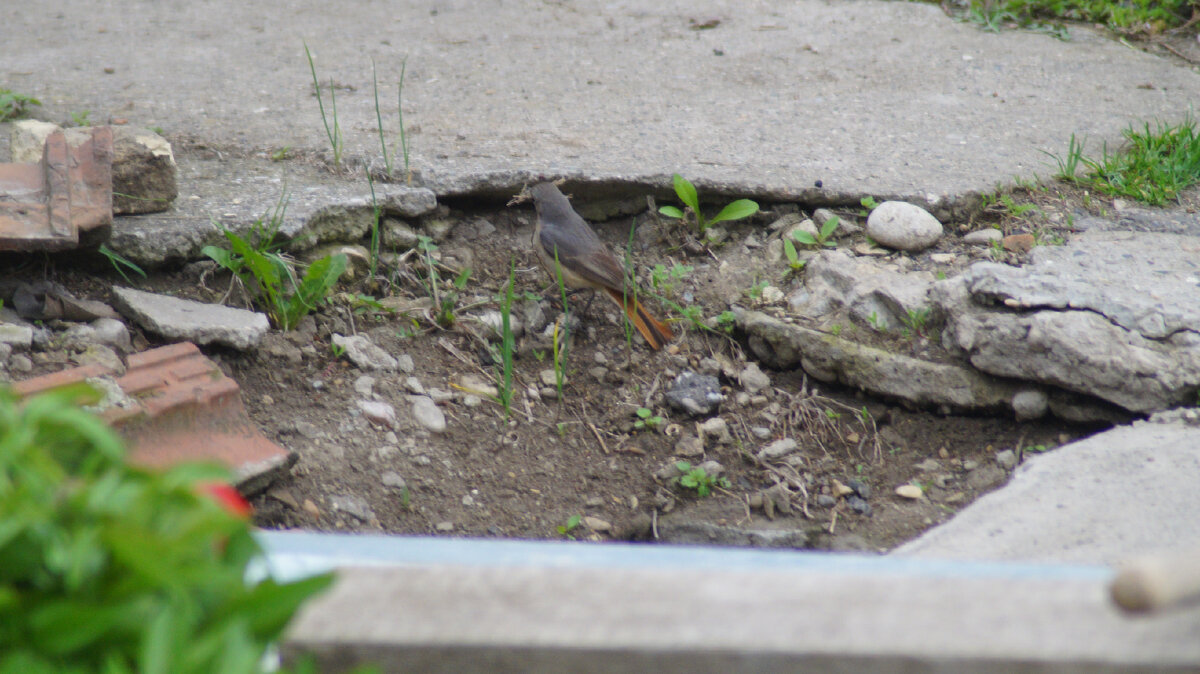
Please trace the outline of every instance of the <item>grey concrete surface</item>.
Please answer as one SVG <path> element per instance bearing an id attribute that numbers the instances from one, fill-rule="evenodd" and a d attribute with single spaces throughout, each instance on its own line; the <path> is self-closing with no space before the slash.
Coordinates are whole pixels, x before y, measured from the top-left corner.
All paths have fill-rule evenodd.
<path id="1" fill-rule="evenodd" d="M 1141 555 L 1183 550 L 1200 546 L 1200 489 L 1200 423 L 1177 420 L 1167 423 L 1140 422 L 1114 429 L 1030 459 L 1016 469 L 1006 487 L 978 499 L 946 523 L 893 551 L 894 556 L 934 559 L 991 560 L 1116 564 Z M 1185 412 L 1200 420 L 1200 409 Z"/>
<path id="2" fill-rule="evenodd" d="M 327 535 L 274 532 L 263 537 L 277 571 L 293 574 L 338 565 L 346 568 L 331 592 L 306 607 L 289 634 L 289 649 L 316 651 L 329 672 L 361 661 L 380 663 L 386 671 L 658 672 L 798 671 L 829 672 L 1104 672 L 1187 671 L 1200 666 L 1200 613 L 1184 611 L 1131 620 L 1109 605 L 1106 592 L 1110 571 L 1094 566 L 957 563 L 782 551 Z"/>
<path id="3" fill-rule="evenodd" d="M 1129 122 L 1151 118 L 1180 119 L 1200 95 L 1200 79 L 1189 69 L 1133 49 L 1085 28 L 1072 28 L 1070 42 L 1027 32 L 988 33 L 946 17 L 935 5 L 868 1 L 678 0 L 658 3 L 513 0 L 435 0 L 424 3 L 299 0 L 283 3 L 132 0 L 111 3 L 46 0 L 0 6 L 5 47 L 0 73 L 7 86 L 42 99 L 52 117 L 62 121 L 85 109 L 96 122 L 118 117 L 231 153 L 327 147 L 302 46 L 313 49 L 321 79 L 334 82 L 348 156 L 379 160 L 370 60 L 377 65 L 385 125 L 394 145 L 397 82 L 404 57 L 408 57 L 403 110 L 411 131 L 413 162 L 430 188 L 444 196 L 478 189 L 503 195 L 536 173 L 565 174 L 600 182 L 621 180 L 666 187 L 673 171 L 722 191 L 821 203 L 872 195 L 903 197 L 931 207 L 1024 175 L 1053 173 L 1040 149 L 1063 153 L 1071 133 L 1112 142 Z M 710 18 L 720 20 L 712 30 L 693 29 Z"/>

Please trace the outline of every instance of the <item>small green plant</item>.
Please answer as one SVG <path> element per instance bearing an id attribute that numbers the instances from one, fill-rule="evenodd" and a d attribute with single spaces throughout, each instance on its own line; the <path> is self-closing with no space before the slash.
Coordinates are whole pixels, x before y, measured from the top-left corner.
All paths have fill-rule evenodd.
<path id="1" fill-rule="evenodd" d="M 93 389 L 78 385 L 18 402 L 9 392 L 0 390 L 0 560 L 0 671 L 45 674 L 56 672 L 152 672 L 256 674 L 267 671 L 264 659 L 302 603 L 331 584 L 331 574 L 283 583 L 247 571 L 263 557 L 248 520 L 249 507 L 227 483 L 232 475 L 218 466 L 187 464 L 161 472 L 129 466 L 120 439 L 99 419 L 76 406 L 99 401 Z"/>
<path id="2" fill-rule="evenodd" d="M 324 301 L 346 268 L 348 258 L 343 254 L 326 256 L 311 263 L 302 278 L 297 277 L 294 263 L 271 249 L 274 236 L 282 222 L 283 212 L 286 207 L 286 197 L 282 197 L 268 224 L 263 223 L 267 216 L 258 219 L 252 229 L 260 237 L 254 244 L 229 230 L 221 228 L 230 245 L 228 249 L 213 245 L 205 246 L 201 252 L 235 275 L 253 295 L 277 328 L 290 331 L 304 317 Z"/>
<path id="3" fill-rule="evenodd" d="M 840 419 L 842 415 L 834 410 L 827 407 L 824 411 L 826 417 L 830 420 L 835 420 Z"/>
<path id="4" fill-rule="evenodd" d="M 725 310 L 715 318 L 718 328 L 727 334 L 731 334 L 736 326 L 736 315 L 733 311 Z"/>
<path id="5" fill-rule="evenodd" d="M 304 49 L 309 65 L 321 117 L 332 151 L 335 166 L 340 166 L 344 141 L 337 114 L 335 86 L 331 77 L 329 91 L 331 100 L 332 126 L 330 124 L 330 119 L 326 114 L 319 80 L 315 71 L 315 64 L 309 48 L 304 43 Z"/>
<path id="6" fill-rule="evenodd" d="M 709 495 L 715 487 L 728 488 L 732 485 L 726 477 L 715 477 L 707 474 L 705 469 L 699 466 L 693 467 L 688 461 L 678 461 L 676 467 L 682 475 L 675 480 L 681 487 L 694 490 L 698 497 L 704 497 Z"/>
<path id="7" fill-rule="evenodd" d="M 675 264 L 669 269 L 664 265 L 658 264 L 651 269 L 651 277 L 652 287 L 658 292 L 672 297 L 675 293 L 675 284 L 688 276 L 695 268 L 689 265 Z"/>
<path id="8" fill-rule="evenodd" d="M 843 327 L 840 323 L 831 325 L 830 330 L 831 334 L 835 336 L 840 336 L 842 331 Z"/>
<path id="9" fill-rule="evenodd" d="M 342 345 L 335 342 L 330 342 L 330 349 L 335 359 L 340 359 L 344 356 L 346 352 L 346 348 Z"/>
<path id="10" fill-rule="evenodd" d="M 886 320 L 882 318 L 873 310 L 867 318 L 868 322 L 876 331 L 886 333 L 888 329 Z"/>
<path id="11" fill-rule="evenodd" d="M 935 277 L 938 280 L 945 280 L 948 278 L 946 272 L 940 270 L 936 272 Z"/>
<path id="12" fill-rule="evenodd" d="M 1010 194 L 1000 194 L 999 200 L 1004 209 L 1010 214 L 1015 217 L 1020 218 L 1031 211 L 1036 213 L 1038 209 L 1033 203 L 1017 204 Z"/>
<path id="13" fill-rule="evenodd" d="M 373 58 L 371 59 L 372 69 L 374 104 L 377 120 L 377 128 L 387 175 L 392 176 L 392 159 L 387 149 L 379 102 L 378 85 L 375 62 Z"/>
<path id="14" fill-rule="evenodd" d="M 405 169 L 405 178 L 406 182 L 411 184 L 412 178 L 412 172 L 410 166 L 410 146 L 406 128 L 403 117 L 403 110 L 402 95 L 406 72 L 407 60 L 406 56 L 402 62 L 401 72 L 398 84 L 397 103 L 397 110 L 399 126 L 400 145 Z"/>
<path id="15" fill-rule="evenodd" d="M 656 430 L 662 426 L 665 422 L 661 416 L 654 415 L 652 410 L 648 408 L 642 407 L 636 409 L 635 413 L 638 418 L 633 425 L 635 429 L 640 430 L 647 429 L 652 430 Z"/>
<path id="16" fill-rule="evenodd" d="M 785 257 L 787 259 L 790 271 L 795 272 L 802 270 L 805 266 L 807 261 L 798 259 L 798 253 L 792 240 L 785 236 L 782 241 Z"/>
<path id="17" fill-rule="evenodd" d="M 859 213 L 862 215 L 866 215 L 878 206 L 878 202 L 871 196 L 866 196 L 860 199 L 860 203 L 864 210 Z"/>
<path id="18" fill-rule="evenodd" d="M 511 312 L 514 294 L 515 278 L 515 262 L 510 258 L 510 272 L 501 307 L 501 332 L 500 357 L 498 361 L 498 397 L 507 419 L 511 414 L 511 403 L 513 395 L 513 365 L 514 337 L 511 325 Z"/>
<path id="19" fill-rule="evenodd" d="M 125 272 L 126 268 L 144 278 L 147 276 L 141 267 L 112 250 L 105 244 L 101 244 L 97 249 L 100 254 L 106 257 L 115 269 L 127 283 L 133 283 Z"/>
<path id="20" fill-rule="evenodd" d="M 831 240 L 832 234 L 836 231 L 839 221 L 838 216 L 832 216 L 822 226 L 815 237 L 808 232 L 798 229 L 792 231 L 791 236 L 798 244 L 809 246 L 815 246 L 836 247 L 836 243 Z"/>
<path id="21" fill-rule="evenodd" d="M 78 127 L 85 127 L 90 125 L 90 110 L 83 110 L 81 111 L 71 113 L 72 125 Z"/>
<path id="22" fill-rule="evenodd" d="M 564 525 L 559 525 L 555 528 L 558 534 L 571 540 L 575 540 L 575 536 L 571 533 L 578 528 L 582 521 L 582 516 L 577 514 L 569 517 Z"/>
<path id="23" fill-rule="evenodd" d="M 909 309 L 905 317 L 901 317 L 901 322 L 914 333 L 918 335 L 925 336 L 925 332 L 931 313 L 931 308 L 925 307 L 923 308 Z"/>
<path id="24" fill-rule="evenodd" d="M 763 291 L 769 284 L 765 279 L 754 283 L 751 287 L 744 291 L 747 296 L 756 301 L 760 299 Z"/>
<path id="25" fill-rule="evenodd" d="M 700 208 L 698 195 L 694 186 L 679 174 L 673 174 L 673 181 L 674 191 L 680 200 L 692 214 L 695 220 L 698 232 L 703 239 L 710 226 L 718 222 L 743 219 L 756 213 L 759 208 L 757 203 L 748 199 L 739 199 L 725 206 L 717 215 L 710 219 L 705 218 Z M 683 221 L 687 220 L 687 213 L 675 206 L 663 206 L 658 210 L 663 215 Z"/>
<path id="26" fill-rule="evenodd" d="M 989 251 L 993 260 L 1002 261 L 1007 256 L 1001 239 L 992 239 L 989 243 Z"/>
<path id="27" fill-rule="evenodd" d="M 556 424 L 556 431 L 559 437 L 565 439 L 568 433 L 569 429 L 569 424 L 566 422 L 560 422 Z"/>
<path id="28" fill-rule="evenodd" d="M 1065 239 L 1059 234 L 1053 230 L 1047 229 L 1037 229 L 1032 233 L 1034 238 L 1034 245 L 1047 246 L 1057 246 L 1064 245 Z"/>
<path id="29" fill-rule="evenodd" d="M 40 106 L 41 104 L 38 99 L 22 94 L 16 93 L 9 89 L 0 88 L 0 123 L 20 118 L 26 114 L 28 108 L 35 105 Z"/>
<path id="30" fill-rule="evenodd" d="M 269 157 L 272 162 L 279 162 L 287 160 L 289 158 L 292 147 L 291 145 L 287 145 L 272 152 Z"/>
<path id="31" fill-rule="evenodd" d="M 866 406 L 863 406 L 860 411 L 859 415 L 861 419 L 864 423 L 870 423 L 872 420 L 871 414 Z"/>
<path id="32" fill-rule="evenodd" d="M 426 289 L 433 301 L 436 314 L 435 321 L 441 328 L 451 328 L 455 323 L 458 292 L 465 288 L 470 276 L 470 268 L 465 268 L 456 276 L 453 282 L 454 291 L 442 292 L 441 287 L 441 278 L 438 271 L 439 264 L 434 255 L 439 248 L 429 236 L 419 235 L 417 246 L 419 256 L 426 266 Z"/>

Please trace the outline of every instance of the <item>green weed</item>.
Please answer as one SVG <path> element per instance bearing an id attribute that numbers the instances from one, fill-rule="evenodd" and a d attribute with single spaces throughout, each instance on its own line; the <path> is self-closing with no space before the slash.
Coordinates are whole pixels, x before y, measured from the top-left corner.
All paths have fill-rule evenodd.
<path id="1" fill-rule="evenodd" d="M 331 77 L 329 91 L 331 100 L 332 126 L 330 124 L 330 119 L 326 114 L 319 80 L 315 71 L 315 65 L 309 48 L 304 44 L 305 53 L 308 61 L 321 117 L 332 151 L 335 166 L 340 166 L 344 141 L 337 114 L 335 87 Z"/>
<path id="2" fill-rule="evenodd" d="M 680 461 L 676 463 L 676 468 L 683 474 L 675 480 L 681 487 L 694 490 L 698 497 L 704 497 L 709 495 L 715 487 L 730 488 L 731 484 L 727 478 L 708 475 L 704 469 L 698 466 L 694 468 L 688 461 Z"/>
<path id="3" fill-rule="evenodd" d="M 70 114 L 73 126 L 80 127 L 85 127 L 90 125 L 90 110 L 83 110 L 78 112 L 73 112 Z"/>
<path id="4" fill-rule="evenodd" d="M 575 540 L 575 536 L 571 533 L 578 528 L 582 520 L 582 516 L 577 514 L 569 517 L 567 521 L 564 525 L 559 525 L 555 528 L 558 534 L 571 540 Z"/>
<path id="5" fill-rule="evenodd" d="M 837 215 L 829 218 L 819 231 L 815 237 L 808 232 L 802 230 L 796 229 L 792 231 L 791 236 L 795 241 L 801 245 L 835 247 L 836 243 L 830 240 L 832 235 L 836 231 L 839 221 Z"/>
<path id="6" fill-rule="evenodd" d="M 640 430 L 647 429 L 652 430 L 656 430 L 662 426 L 665 422 L 661 416 L 654 415 L 652 410 L 648 408 L 642 407 L 635 411 L 637 418 L 633 425 L 635 429 Z"/>
<path id="7" fill-rule="evenodd" d="M 0 123 L 20 118 L 26 114 L 30 106 L 41 105 L 38 99 L 22 94 L 16 93 L 9 89 L 0 88 Z"/>
<path id="8" fill-rule="evenodd" d="M 705 218 L 700 208 L 698 195 L 694 186 L 688 181 L 678 174 L 673 174 L 674 191 L 680 200 L 687 208 L 686 212 L 674 206 L 666 206 L 660 207 L 659 212 L 668 217 L 686 221 L 688 211 L 693 215 L 700 237 L 704 239 L 707 230 L 710 226 L 718 222 L 739 220 L 750 216 L 757 212 L 759 208 L 757 203 L 748 199 L 739 199 L 725 206 L 717 215 L 710 219 Z"/>
<path id="9" fill-rule="evenodd" d="M 114 268 L 126 282 L 131 284 L 133 283 L 125 272 L 125 268 L 145 278 L 147 275 L 141 267 L 112 250 L 105 244 L 101 244 L 97 249 L 99 253 L 107 258 Z"/>
<path id="10" fill-rule="evenodd" d="M 1053 155 L 1059 166 L 1059 177 L 1113 196 L 1126 196 L 1152 205 L 1161 206 L 1177 200 L 1181 191 L 1200 181 L 1200 136 L 1197 132 L 1195 120 L 1189 116 L 1176 126 L 1159 121 L 1153 128 L 1147 121 L 1140 130 L 1131 126 L 1122 133 L 1127 143 L 1121 151 L 1111 152 L 1105 144 L 1098 158 L 1085 155 L 1083 145 L 1072 136 L 1065 160 Z M 1080 164 L 1085 168 L 1084 176 L 1077 173 Z"/>

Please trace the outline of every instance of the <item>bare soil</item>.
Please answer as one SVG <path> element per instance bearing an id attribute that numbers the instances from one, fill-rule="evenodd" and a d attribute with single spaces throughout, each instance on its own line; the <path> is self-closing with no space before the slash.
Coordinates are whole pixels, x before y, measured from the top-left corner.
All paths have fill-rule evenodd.
<path id="1" fill-rule="evenodd" d="M 291 475 L 252 498 L 261 527 L 465 536 L 696 541 L 735 543 L 777 541 L 817 548 L 887 550 L 916 536 L 1007 480 L 996 453 L 1043 451 L 1091 432 L 1054 421 L 1018 424 L 1007 418 L 945 415 L 807 381 L 802 371 L 770 372 L 771 386 L 752 395 L 736 379 L 747 361 L 741 334 L 693 326 L 668 306 L 695 307 L 708 322 L 735 303 L 762 309 L 762 280 L 787 292 L 800 279 L 767 255 L 773 233 L 767 226 L 796 206 L 768 206 L 754 219 L 732 228 L 722 245 L 698 247 L 679 229 L 647 214 L 597 224 L 598 232 L 617 252 L 629 248 L 648 305 L 671 317 L 679 337 L 669 348 L 653 353 L 635 333 L 630 341 L 613 305 L 584 293 L 569 300 L 574 323 L 565 358 L 566 381 L 560 398 L 543 373 L 553 372 L 551 340 L 540 327 L 517 338 L 511 415 L 464 379 L 495 380 L 494 335 L 478 318 L 499 308 L 511 261 L 516 265 L 514 315 L 543 314 L 549 323 L 561 318 L 558 293 L 529 250 L 533 211 L 528 207 L 459 204 L 440 215 L 454 224 L 438 243 L 440 294 L 456 293 L 454 323 L 439 327 L 429 301 L 428 270 L 417 252 L 386 251 L 376 278 L 360 272 L 294 333 L 274 335 L 254 353 L 207 347 L 204 351 L 241 385 L 246 407 L 264 434 L 299 455 Z M 1017 197 L 1040 207 L 1033 216 L 984 211 L 977 223 L 952 223 L 942 244 L 919 255 L 890 253 L 883 257 L 902 268 L 939 270 L 949 275 L 982 256 L 1018 261 L 1019 254 L 964 246 L 954 232 L 995 223 L 1007 232 L 1025 230 L 1051 237 L 1080 205 L 1079 195 L 1037 190 Z M 676 375 L 687 370 L 719 370 L 725 401 L 718 410 L 731 435 L 725 444 L 708 437 L 699 453 L 682 439 L 697 435 L 699 421 L 667 407 L 662 396 Z M 110 285 L 126 283 L 101 259 L 25 256 L 6 259 L 0 279 L 55 279 L 83 298 L 107 300 Z M 206 301 L 245 305 L 244 292 L 209 264 L 194 264 L 133 279 L 142 289 Z M 392 354 L 412 357 L 414 372 L 362 372 L 330 348 L 332 334 L 361 333 Z M 729 482 L 704 497 L 678 484 L 675 463 L 719 461 Z M 448 428 L 433 434 L 410 415 L 411 378 L 440 399 Z M 801 444 L 791 460 L 769 465 L 754 457 L 763 446 L 786 436 Z M 356 402 L 374 398 L 395 406 L 395 427 L 371 423 L 360 412 Z M 872 336 L 897 348 L 925 349 L 928 335 Z M 73 355 L 53 353 L 35 359 L 35 374 L 63 368 Z M 855 480 L 871 509 L 866 515 L 850 508 L 848 486 Z M 691 267 L 681 278 L 651 280 L 657 265 Z M 925 490 L 921 500 L 899 498 L 894 489 L 910 482 Z M 635 428 L 639 407 L 663 419 L 655 428 Z M 162 340 L 134 329 L 136 349 L 158 346 Z M 789 539 L 741 535 L 750 531 L 794 533 Z M 860 234 L 836 240 L 845 249 L 866 243 Z M 365 294 L 399 310 L 381 310 L 358 297 Z M 456 272 L 472 270 L 463 289 L 453 287 Z M 857 210 L 845 210 L 843 219 L 860 220 Z M 846 326 L 870 336 L 869 326 Z"/>

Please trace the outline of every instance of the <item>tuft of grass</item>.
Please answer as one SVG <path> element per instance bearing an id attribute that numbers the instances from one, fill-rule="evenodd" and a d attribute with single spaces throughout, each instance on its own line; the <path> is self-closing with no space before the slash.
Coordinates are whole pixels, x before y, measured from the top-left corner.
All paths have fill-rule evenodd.
<path id="1" fill-rule="evenodd" d="M 111 249 L 105 244 L 101 244 L 98 249 L 98 252 L 106 257 L 110 262 L 114 268 L 126 282 L 132 284 L 131 280 L 125 272 L 126 268 L 144 278 L 147 276 L 143 269 L 139 266 Z"/>
<path id="2" fill-rule="evenodd" d="M 1072 135 L 1065 158 L 1052 155 L 1060 168 L 1056 177 L 1089 187 L 1111 196 L 1124 196 L 1153 205 L 1162 206 L 1178 199 L 1181 191 L 1200 181 L 1200 136 L 1197 132 L 1195 119 L 1189 116 L 1176 125 L 1158 121 L 1153 127 L 1146 121 L 1139 130 L 1132 125 L 1123 132 L 1126 143 L 1120 151 L 1111 152 L 1105 143 L 1098 158 L 1084 155 L 1084 143 Z M 1078 173 L 1080 165 L 1085 169 L 1082 175 Z"/>
<path id="3" fill-rule="evenodd" d="M 699 498 L 708 496 L 715 487 L 728 488 L 732 485 L 727 478 L 710 476 L 701 466 L 693 467 L 688 461 L 680 461 L 676 463 L 676 468 L 683 474 L 675 480 L 682 488 L 694 490 Z"/>
<path id="4" fill-rule="evenodd" d="M 374 101 L 374 105 L 377 118 L 377 127 L 386 171 L 389 178 L 392 174 L 392 168 L 391 157 L 388 152 L 386 144 L 382 119 L 379 103 L 378 88 L 375 60 L 371 58 L 372 70 Z"/>
<path id="5" fill-rule="evenodd" d="M 316 73 L 314 61 L 306 42 L 304 48 L 310 68 L 321 117 L 332 151 L 335 166 L 340 166 L 344 140 L 338 120 L 335 89 L 331 77 L 329 91 L 331 100 L 332 128 L 324 106 L 320 83 Z"/>
<path id="6" fill-rule="evenodd" d="M 35 105 L 40 106 L 41 104 L 38 99 L 22 94 L 14 92 L 10 89 L 0 88 L 0 123 L 18 119 L 26 114 L 28 108 Z"/>
<path id="7" fill-rule="evenodd" d="M 398 84 L 397 103 L 397 110 L 399 126 L 400 143 L 405 172 L 405 179 L 406 183 L 411 184 L 412 180 L 412 174 L 410 166 L 410 147 L 406 129 L 403 117 L 402 96 L 407 64 L 407 56 L 402 62 L 402 68 Z"/>
<path id="8" fill-rule="evenodd" d="M 498 398 L 504 410 L 506 418 L 510 417 L 513 392 L 513 365 L 514 337 L 511 326 L 511 310 L 514 296 L 515 276 L 515 261 L 510 258 L 510 272 L 501 309 L 501 339 L 499 365 L 500 370 L 499 375 Z"/>

